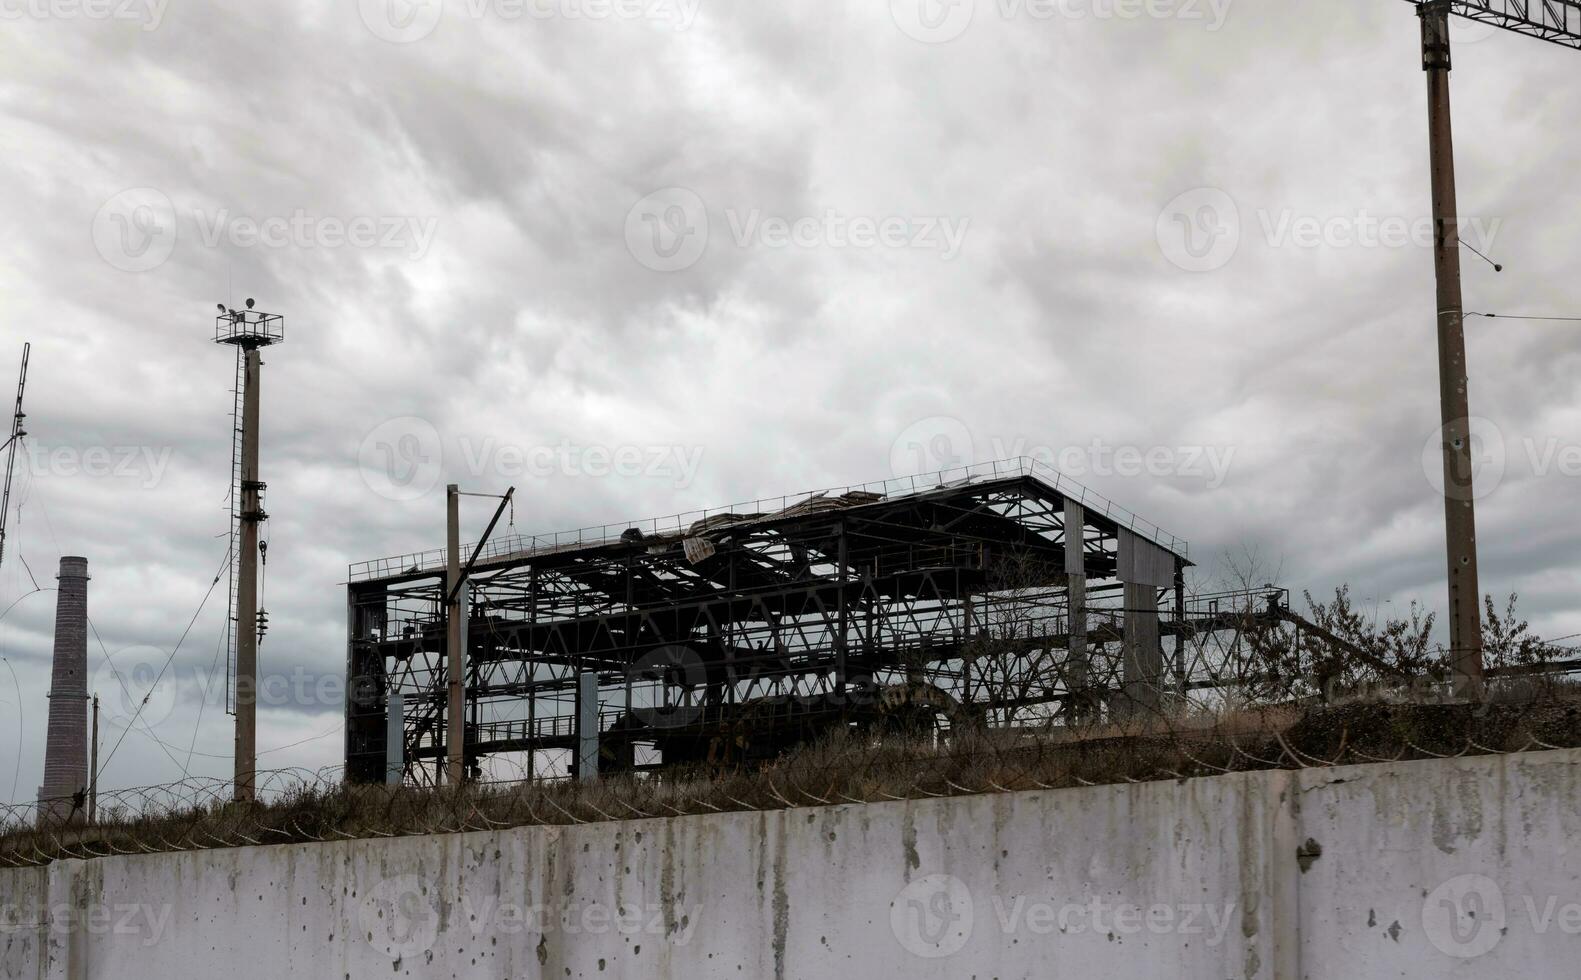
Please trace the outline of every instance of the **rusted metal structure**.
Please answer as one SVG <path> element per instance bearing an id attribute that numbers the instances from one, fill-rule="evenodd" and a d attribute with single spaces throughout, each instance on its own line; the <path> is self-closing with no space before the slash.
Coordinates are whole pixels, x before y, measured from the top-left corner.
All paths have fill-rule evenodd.
<path id="1" fill-rule="evenodd" d="M 465 621 L 465 758 L 470 772 L 484 777 L 568 775 L 578 743 L 578 687 L 596 677 L 597 706 L 584 704 L 583 718 L 596 718 L 599 770 L 644 768 L 682 762 L 751 763 L 838 726 L 1052 726 L 1168 709 L 1173 700 L 1196 688 L 1221 686 L 1242 674 L 1235 645 L 1215 639 L 1246 626 L 1245 609 L 1277 609 L 1284 593 L 1186 598 L 1187 543 L 1032 460 L 1015 460 L 650 520 L 540 536 L 510 536 L 485 544 L 472 570 Z M 391 757 L 415 783 L 437 783 L 446 757 L 445 550 L 359 563 L 350 567 L 346 767 L 352 781 L 384 782 Z M 389 745 L 391 699 L 399 702 L 401 746 Z"/>

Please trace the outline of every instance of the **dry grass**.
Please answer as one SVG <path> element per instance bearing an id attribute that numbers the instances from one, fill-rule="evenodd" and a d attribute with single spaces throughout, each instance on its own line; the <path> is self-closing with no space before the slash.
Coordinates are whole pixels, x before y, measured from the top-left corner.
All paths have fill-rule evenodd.
<path id="1" fill-rule="evenodd" d="M 606 778 L 596 783 L 544 782 L 468 786 L 460 791 L 344 785 L 286 792 L 269 804 L 199 803 L 156 814 L 103 813 L 99 824 L 41 828 L 16 824 L 0 837 L 0 866 L 32 865 L 63 857 L 88 857 L 184 849 L 396 836 L 819 805 L 848 804 L 1204 776 L 1233 772 L 1581 746 L 1581 703 L 1572 689 L 1559 698 L 1496 700 L 1484 705 L 1397 705 L 1375 702 L 1302 711 L 1288 706 L 1099 727 L 1079 732 L 963 732 L 948 740 L 832 738 L 789 754 L 768 768 L 747 772 L 680 771 Z"/>

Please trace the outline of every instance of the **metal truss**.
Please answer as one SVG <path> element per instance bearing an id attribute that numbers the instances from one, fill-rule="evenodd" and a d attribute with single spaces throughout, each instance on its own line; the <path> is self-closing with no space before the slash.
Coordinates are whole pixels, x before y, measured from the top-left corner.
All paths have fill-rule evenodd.
<path id="1" fill-rule="evenodd" d="M 1186 543 L 1028 460 L 905 481 L 819 492 L 633 525 L 503 541 L 486 549 L 471 578 L 467 625 L 466 760 L 480 777 L 502 764 L 530 776 L 565 776 L 577 739 L 577 678 L 590 671 L 598 676 L 600 769 L 619 770 L 689 762 L 739 763 L 765 759 L 836 726 L 1054 725 L 1116 713 L 1128 684 L 1184 694 L 1238 673 L 1230 640 L 1264 602 L 1239 596 L 1186 600 L 1181 585 Z M 403 756 L 409 780 L 432 784 L 445 756 L 445 638 L 440 551 L 354 565 L 349 578 L 347 777 L 372 782 L 384 777 L 386 705 L 397 691 L 403 702 Z M 1164 548 L 1175 566 L 1175 587 L 1158 589 L 1163 672 L 1141 677 L 1127 652 L 1118 540 L 1128 532 Z M 1072 657 L 1067 567 L 1083 569 L 1087 643 Z M 1082 513 L 1082 525 L 1067 527 L 1066 513 Z"/>
<path id="2" fill-rule="evenodd" d="M 1449 0 L 1452 14 L 1572 48 L 1581 49 L 1581 0 Z M 1407 0 L 1417 6 L 1436 0 Z"/>

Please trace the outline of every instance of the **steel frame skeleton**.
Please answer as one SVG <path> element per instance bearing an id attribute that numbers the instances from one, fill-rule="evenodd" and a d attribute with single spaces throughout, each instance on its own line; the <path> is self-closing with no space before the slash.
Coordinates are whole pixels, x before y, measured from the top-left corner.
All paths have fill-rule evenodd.
<path id="1" fill-rule="evenodd" d="M 1455 15 L 1568 47 L 1581 49 L 1581 3 L 1576 0 L 1450 0 L 1450 12 Z M 1431 0 L 1407 0 L 1419 7 Z"/>
<path id="2" fill-rule="evenodd" d="M 839 725 L 959 724 L 967 720 L 1001 726 L 1056 725 L 1152 707 L 1237 674 L 1237 643 L 1218 639 L 1244 629 L 1244 610 L 1282 603 L 1283 590 L 1186 601 L 1181 585 L 1186 543 L 1028 459 L 897 481 L 812 493 L 645 523 L 488 543 L 472 572 L 466 630 L 465 759 L 473 777 L 496 776 L 502 759 L 527 776 L 573 775 L 579 674 L 597 674 L 600 771 L 703 761 L 734 763 L 761 760 Z M 346 767 L 352 781 L 385 780 L 386 700 L 399 691 L 404 715 L 401 758 L 411 782 L 435 784 L 445 757 L 444 551 L 362 563 L 350 569 Z M 1141 608 L 1125 609 L 1122 570 L 1150 557 L 1154 568 Z M 1081 578 L 1086 642 L 1070 653 L 1070 583 Z M 1132 619 L 1154 627 L 1138 642 L 1125 626 Z"/>

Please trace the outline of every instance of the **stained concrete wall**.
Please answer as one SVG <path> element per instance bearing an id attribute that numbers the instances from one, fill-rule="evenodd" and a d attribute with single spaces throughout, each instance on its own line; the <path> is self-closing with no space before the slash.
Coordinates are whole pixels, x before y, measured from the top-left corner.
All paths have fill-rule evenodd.
<path id="1" fill-rule="evenodd" d="M 45 869 L 0 871 L 0 976 L 155 978 L 222 975 L 228 979 L 349 976 L 794 978 L 1235 977 L 1343 978 L 1573 975 L 1581 940 L 1581 765 L 1581 752 L 1567 751 L 934 800 L 311 845 L 204 851 L 56 863 Z"/>

